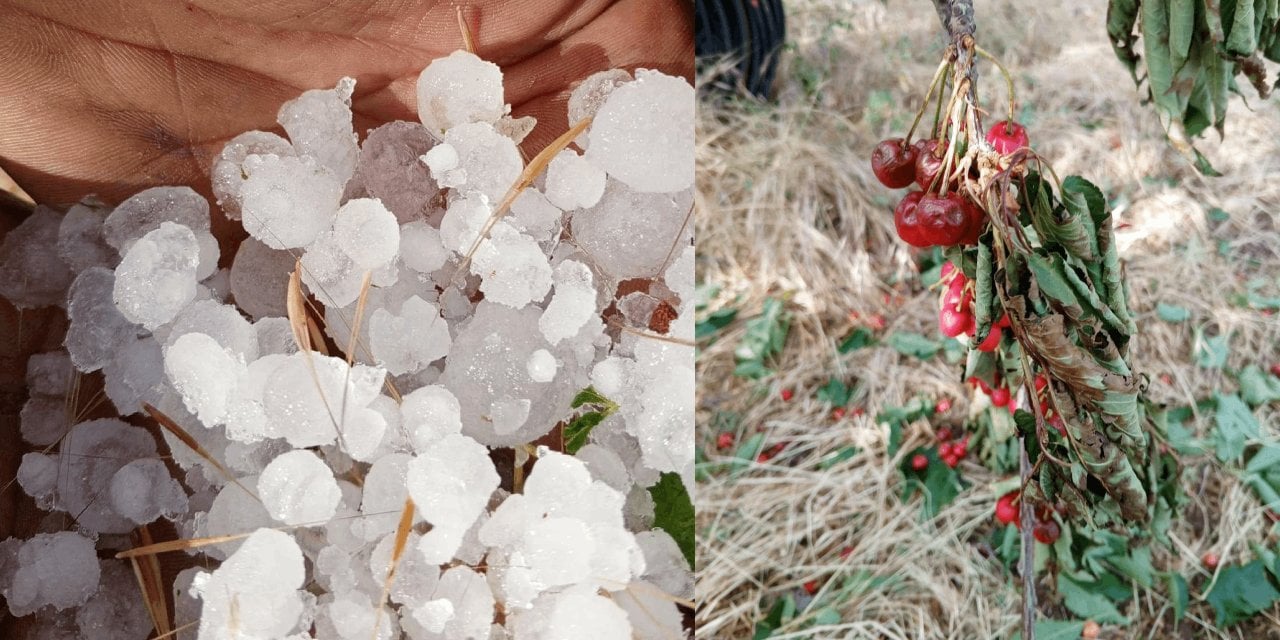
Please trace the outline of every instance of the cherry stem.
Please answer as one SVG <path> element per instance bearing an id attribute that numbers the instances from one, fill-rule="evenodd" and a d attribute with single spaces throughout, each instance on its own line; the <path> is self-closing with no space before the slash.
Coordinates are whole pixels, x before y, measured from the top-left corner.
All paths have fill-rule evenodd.
<path id="1" fill-rule="evenodd" d="M 974 48 L 975 52 L 991 61 L 999 70 L 1002 74 L 1008 87 L 1009 95 L 1009 103 L 1008 118 L 1006 122 L 1006 135 L 1012 135 L 1011 125 L 1013 121 L 1016 98 L 1014 83 L 1008 70 L 999 62 L 997 58 L 987 51 L 975 44 Z"/>
<path id="2" fill-rule="evenodd" d="M 943 80 L 946 76 L 945 72 L 950 63 L 945 58 L 940 64 L 935 74 L 927 91 L 923 102 L 918 110 L 913 122 L 904 139 L 904 146 L 909 146 L 915 130 L 922 118 L 929 105 L 941 78 Z"/>

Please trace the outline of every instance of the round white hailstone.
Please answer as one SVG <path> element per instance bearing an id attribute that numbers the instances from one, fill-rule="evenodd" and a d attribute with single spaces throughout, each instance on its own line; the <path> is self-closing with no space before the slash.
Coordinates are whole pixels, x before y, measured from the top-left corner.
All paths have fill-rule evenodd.
<path id="1" fill-rule="evenodd" d="M 673 247 L 682 247 L 689 243 L 692 227 L 688 220 L 692 210 L 692 191 L 687 190 L 671 194 L 638 192 L 615 180 L 610 180 L 600 201 L 592 208 L 576 212 L 571 223 L 575 240 L 580 248 L 601 262 L 601 268 L 616 280 L 640 277 L 652 278 L 659 275 Z M 645 216 L 636 216 L 637 211 L 645 211 Z"/>
<path id="2" fill-rule="evenodd" d="M 542 300 L 552 286 L 552 269 L 545 254 L 533 238 L 522 234 L 503 220 L 492 227 L 489 239 L 479 246 L 471 263 L 471 271 L 482 278 L 481 289 L 487 300 L 515 308 L 521 308 L 533 302 Z"/>
<path id="3" fill-rule="evenodd" d="M 278 354 L 287 355 L 298 351 L 298 347 L 288 319 L 284 317 L 262 317 L 253 324 L 258 340 L 259 358 L 269 355 Z"/>
<path id="4" fill-rule="evenodd" d="M 344 453 L 355 460 L 366 461 L 372 458 L 384 437 L 387 426 L 386 420 L 380 412 L 371 408 L 356 413 L 343 428 L 343 437 Z"/>
<path id="5" fill-rule="evenodd" d="M 444 605 L 431 605 L 442 601 L 449 604 L 449 614 L 440 633 L 442 638 L 477 639 L 489 637 L 493 618 L 494 599 L 492 589 L 487 582 L 485 576 L 466 566 L 456 566 L 445 571 L 441 576 L 431 600 L 413 611 L 413 617 L 426 628 L 446 617 Z"/>
<path id="6" fill-rule="evenodd" d="M 693 577 L 687 560 L 674 540 L 667 532 L 659 529 L 637 533 L 635 539 L 645 558 L 645 570 L 641 578 L 656 585 L 664 592 L 679 597 L 693 597 Z"/>
<path id="7" fill-rule="evenodd" d="M 119 252 L 105 242 L 102 235 L 104 219 L 111 213 L 111 208 L 95 196 L 88 196 L 70 208 L 61 221 L 58 229 L 57 248 L 58 255 L 74 272 L 78 273 L 90 267 L 113 267 L 119 258 Z"/>
<path id="8" fill-rule="evenodd" d="M 24 454 L 15 477 L 16 481 L 26 494 L 32 496 L 40 509 L 51 510 L 57 505 L 55 491 L 57 487 L 59 468 L 59 457 L 55 455 L 47 455 L 36 452 L 31 452 Z"/>
<path id="9" fill-rule="evenodd" d="M 196 272 L 199 248 L 194 234 L 188 227 L 169 222 L 164 222 L 132 244 L 117 268 L 112 299 L 123 316 L 151 331 L 168 322 L 196 296 Z"/>
<path id="10" fill-rule="evenodd" d="M 694 127 L 695 93 L 692 86 L 682 78 L 642 69 L 637 72 L 636 80 L 615 89 L 596 114 L 591 126 L 587 158 L 618 179 L 640 192 L 674 192 L 692 187 L 694 176 Z"/>
<path id="11" fill-rule="evenodd" d="M 242 166 L 248 155 L 258 155 L 293 156 L 295 151 L 289 141 L 273 133 L 254 130 L 237 135 L 226 144 L 215 161 L 211 173 L 211 184 L 213 193 L 218 204 L 228 219 L 237 220 L 241 219 L 241 191 L 246 180 Z"/>
<path id="12" fill-rule="evenodd" d="M 78 638 L 100 638 L 114 640 L 144 640 L 149 637 L 153 624 L 143 600 L 137 595 L 138 582 L 128 562 L 120 560 L 101 560 L 100 565 L 100 577 L 96 593 L 75 612 L 75 620 L 79 631 Z"/>
<path id="13" fill-rule="evenodd" d="M 394 637 L 399 637 L 398 632 L 394 627 L 395 614 L 387 611 L 385 607 L 372 607 L 366 595 L 349 592 L 339 596 L 327 604 L 321 606 L 320 616 L 316 625 L 317 637 L 342 640 L 389 640 Z M 375 628 L 375 620 L 377 625 L 376 632 L 371 635 L 370 630 Z"/>
<path id="14" fill-rule="evenodd" d="M 74 276 L 72 270 L 58 257 L 57 246 L 61 216 L 49 208 L 39 207 L 17 227 L 8 232 L 0 246 L 0 296 L 9 300 L 20 309 L 64 304 L 66 291 Z"/>
<path id="15" fill-rule="evenodd" d="M 187 511 L 188 498 L 178 481 L 171 477 L 163 462 L 157 459 L 134 460 L 120 468 L 112 477 L 110 487 L 111 506 L 119 514 L 139 524 L 146 524 L 160 517 L 173 518 Z"/>
<path id="16" fill-rule="evenodd" d="M 607 397 L 613 397 L 620 396 L 625 391 L 629 384 L 631 368 L 633 364 L 632 360 L 611 356 L 601 361 L 594 366 L 591 375 L 591 385 L 600 393 Z"/>
<path id="17" fill-rule="evenodd" d="M 610 599 L 603 597 L 585 589 L 577 589 L 564 592 L 554 596 L 554 604 L 548 619 L 544 638 L 591 638 L 601 640 L 628 640 L 632 638 L 632 628 L 625 611 Z"/>
<path id="18" fill-rule="evenodd" d="M 414 295 L 402 303 L 399 314 L 394 314 L 383 308 L 376 309 L 370 316 L 368 324 L 368 343 L 375 360 L 390 373 L 396 375 L 421 371 L 431 363 L 447 355 L 452 342 L 447 321 L 441 317 L 437 306 Z"/>
<path id="19" fill-rule="evenodd" d="M 233 261 L 230 273 L 230 289 L 236 305 L 256 320 L 270 316 L 284 316 L 286 312 L 285 302 L 289 277 L 295 266 L 295 259 L 290 252 L 271 248 L 250 236 L 241 243 Z"/>
<path id="20" fill-rule="evenodd" d="M 65 396 L 48 396 L 32 395 L 20 410 L 20 431 L 24 441 L 37 446 L 47 446 L 56 443 L 69 428 L 68 404 Z"/>
<path id="21" fill-rule="evenodd" d="M 595 538 L 584 521 L 572 518 L 553 518 L 540 519 L 526 532 L 524 542 L 525 558 L 536 582 L 545 587 L 553 587 L 575 584 L 585 581 L 590 576 L 591 566 L 590 561 L 595 549 Z"/>
<path id="22" fill-rule="evenodd" d="M 446 142 L 435 146 L 420 157 L 420 162 L 426 166 L 437 181 L 441 180 L 445 173 L 456 168 L 460 162 L 457 150 Z"/>
<path id="23" fill-rule="evenodd" d="M 297 448 L 333 444 L 338 435 L 335 424 L 341 425 L 367 409 L 368 404 L 379 395 L 386 373 L 384 369 L 359 365 L 350 368 L 343 359 L 312 354 L 294 353 L 272 373 L 263 390 L 263 407 L 268 420 L 278 432 L 272 436 L 283 437 Z M 339 410 L 345 404 L 345 412 Z"/>
<path id="24" fill-rule="evenodd" d="M 256 490 L 257 476 L 245 476 L 239 478 L 237 483 L 226 483 L 218 492 L 208 509 L 203 528 L 198 530 L 198 535 L 209 537 L 240 534 L 262 527 L 270 527 L 276 524 L 254 493 L 249 493 Z M 242 543 L 238 538 L 230 541 L 207 547 L 209 556 L 219 559 L 224 559 L 240 547 Z"/>
<path id="25" fill-rule="evenodd" d="M 102 233 L 106 242 L 124 255 L 132 243 L 167 222 L 183 226 L 190 230 L 209 230 L 210 224 L 208 201 L 188 187 L 161 186 L 144 190 L 127 199 L 112 211 L 105 220 Z"/>
<path id="26" fill-rule="evenodd" d="M 407 469 L 411 456 L 403 453 L 390 453 L 375 460 L 365 478 L 361 501 L 360 510 L 364 517 L 357 519 L 353 525 L 353 529 L 360 538 L 372 541 L 395 530 L 403 504 L 408 495 L 406 480 Z"/>
<path id="27" fill-rule="evenodd" d="M 226 437 L 237 442 L 252 443 L 278 436 L 273 424 L 269 423 L 263 405 L 263 389 L 279 367 L 290 360 L 286 354 L 267 354 L 247 365 L 245 373 L 228 398 L 227 412 L 224 420 Z"/>
<path id="28" fill-rule="evenodd" d="M 413 609 L 413 617 L 425 629 L 434 634 L 443 633 L 448 622 L 453 618 L 455 613 L 453 604 L 450 600 L 441 598 L 424 602 Z"/>
<path id="29" fill-rule="evenodd" d="M 252 637 L 257 638 L 284 638 L 297 624 L 305 608 L 298 591 L 306 578 L 302 552 L 291 535 L 277 530 L 261 528 L 253 532 L 230 557 L 211 573 L 196 574 L 191 591 L 203 601 L 198 635 L 203 638 Z"/>
<path id="30" fill-rule="evenodd" d="M 409 461 L 406 477 L 409 495 L 433 528 L 421 538 L 419 548 L 428 562 L 445 563 L 452 559 L 466 532 L 486 506 L 493 491 L 498 488 L 499 478 L 486 448 L 468 437 L 452 434 L 440 439 L 432 446 Z"/>
<path id="31" fill-rule="evenodd" d="M 402 428 L 409 434 L 415 449 L 421 451 L 426 449 L 445 436 L 460 433 L 462 426 L 459 403 L 455 396 L 445 387 L 437 385 L 428 385 L 417 389 L 404 396 L 400 407 L 402 418 Z"/>
<path id="32" fill-rule="evenodd" d="M 341 497 L 341 493 L 332 471 L 315 453 L 307 450 L 296 450 L 279 455 L 263 469 L 257 484 L 259 495 L 264 505 L 273 518 L 288 525 L 314 525 L 323 524 L 333 517 Z"/>
<path id="33" fill-rule="evenodd" d="M 352 127 L 351 98 L 356 80 L 345 76 L 338 81 L 333 90 L 310 90 L 283 104 L 277 115 L 277 120 L 285 130 L 297 154 L 312 157 L 332 174 L 340 185 L 345 185 L 355 171 L 358 152 L 357 138 Z"/>
<path id="34" fill-rule="evenodd" d="M 51 460 L 57 471 L 56 508 L 77 515 L 77 523 L 83 530 L 101 533 L 126 533 L 136 528 L 136 524 L 116 513 L 111 507 L 108 492 L 113 475 L 128 461 L 156 457 L 156 441 L 146 430 L 115 419 L 106 418 L 84 422 L 72 427 L 63 440 L 60 452 L 39 465 L 46 468 Z M 28 465 L 28 458 L 24 457 L 23 466 Z M 24 471 L 19 468 L 20 482 Z"/>
<path id="35" fill-rule="evenodd" d="M 627 613 L 634 638 L 678 638 L 683 637 L 682 625 L 683 617 L 675 602 L 654 585 L 646 582 L 633 582 L 624 590 L 615 591 L 611 596 L 613 601 Z"/>
<path id="36" fill-rule="evenodd" d="M 565 260 L 556 266 L 552 277 L 555 289 L 552 299 L 545 312 L 539 319 L 539 328 L 545 338 L 553 345 L 559 344 L 562 340 L 574 336 L 596 312 L 597 295 L 590 268 L 580 262 L 572 260 Z"/>
<path id="37" fill-rule="evenodd" d="M 443 268 L 451 253 L 443 246 L 440 231 L 423 221 L 414 221 L 402 225 L 400 229 L 400 256 L 405 265 L 420 273 L 429 274 Z"/>
<path id="38" fill-rule="evenodd" d="M 331 172 L 310 157 L 285 157 L 273 155 L 250 155 L 245 160 L 244 167 L 248 177 L 242 188 L 242 204 L 243 226 L 248 233 L 270 247 L 277 249 L 299 248 L 308 245 L 329 226 L 337 212 L 342 192 L 342 185 Z"/>
<path id="39" fill-rule="evenodd" d="M 340 208 L 334 223 L 334 236 L 339 246 L 356 265 L 363 269 L 372 269 L 387 263 L 395 257 L 399 250 L 399 228 L 396 218 L 379 200 L 370 198 L 357 198 L 348 201 Z"/>
<path id="40" fill-rule="evenodd" d="M 442 133 L 464 123 L 497 121 L 506 111 L 503 99 L 503 73 L 496 64 L 483 60 L 469 52 L 458 50 L 448 56 L 433 60 L 419 75 L 416 88 L 418 116 L 426 127 L 436 133 Z"/>
<path id="41" fill-rule="evenodd" d="M 99 267 L 91 267 L 80 273 L 71 285 L 68 304 L 68 317 L 70 322 L 64 343 L 76 368 L 84 372 L 97 371 L 112 361 L 118 345 L 134 339 L 138 331 L 137 326 L 122 315 L 113 300 L 116 277 L 111 270 Z"/>
<path id="42" fill-rule="evenodd" d="M 487 123 L 473 123 L 460 125 L 449 130 L 443 140 L 457 151 L 459 158 L 458 167 L 444 173 L 442 186 L 465 186 L 465 190 L 481 192 L 493 202 L 499 202 L 519 177 L 524 166 L 519 150 L 514 141 L 498 132 Z"/>
<path id="43" fill-rule="evenodd" d="M 63 395 L 69 390 L 72 368 L 69 356 L 66 351 L 61 350 L 31 355 L 27 362 L 26 377 L 27 388 L 30 393 L 36 395 Z"/>
<path id="44" fill-rule="evenodd" d="M 527 362 L 527 370 L 530 378 L 536 382 L 549 382 L 554 379 L 557 370 L 559 365 L 555 358 L 550 352 L 545 349 L 538 349 L 531 354 Z"/>
<path id="45" fill-rule="evenodd" d="M 578 83 L 572 91 L 567 106 L 568 122 L 570 129 L 587 117 L 593 117 L 615 89 L 632 81 L 633 77 L 628 71 L 621 69 L 610 69 L 595 73 Z M 589 135 L 584 132 L 575 139 L 575 143 L 582 149 L 588 149 Z"/>
<path id="46" fill-rule="evenodd" d="M 457 253 L 464 254 L 469 251 L 492 213 L 488 198 L 482 194 L 469 193 L 450 202 L 440 227 L 440 238 L 445 247 Z"/>
<path id="47" fill-rule="evenodd" d="M 198 257 L 196 275 L 197 281 L 203 281 L 217 273 L 220 249 L 216 239 L 208 229 L 193 229 L 198 247 Z"/>
<path id="48" fill-rule="evenodd" d="M 599 200 L 603 193 L 606 181 L 605 172 L 569 149 L 564 149 L 548 164 L 545 193 L 548 200 L 557 207 L 563 210 L 592 207 Z"/>
<path id="49" fill-rule="evenodd" d="M 221 424 L 226 415 L 229 397 L 235 389 L 241 377 L 247 374 L 247 369 L 242 359 L 233 354 L 210 336 L 200 333 L 189 333 L 181 336 L 170 346 L 165 349 L 165 372 L 182 397 L 187 409 L 197 416 L 204 425 L 211 427 Z"/>
<path id="50" fill-rule="evenodd" d="M 242 316 L 235 306 L 221 303 L 214 300 L 198 300 L 187 306 L 174 319 L 170 325 L 168 333 L 163 339 L 164 346 L 171 346 L 183 335 L 190 333 L 202 333 L 211 337 L 234 355 L 246 362 L 251 362 L 259 357 L 257 334 L 252 324 Z"/>
<path id="51" fill-rule="evenodd" d="M 142 402 L 156 406 L 164 396 L 169 386 L 164 369 L 162 346 L 151 336 L 143 338 L 130 339 L 118 349 L 114 360 L 104 368 L 105 391 L 121 415 L 130 415 L 142 411 Z"/>
<path id="52" fill-rule="evenodd" d="M 440 571 L 438 566 L 426 562 L 417 548 L 421 535 L 411 530 L 404 544 L 403 552 L 395 570 L 395 576 L 388 595 L 393 602 L 414 606 L 427 600 L 434 591 L 439 581 Z M 368 558 L 368 566 L 374 583 L 381 585 L 385 583 L 388 570 L 391 564 L 391 557 L 396 537 L 393 532 L 384 536 L 375 546 Z"/>
<path id="53" fill-rule="evenodd" d="M 308 247 L 301 260 L 302 268 L 301 280 L 315 296 L 327 307 L 345 307 L 358 299 L 363 279 L 363 272 L 357 268 L 348 256 L 342 251 L 330 230 L 326 230 Z"/>
<path id="54" fill-rule="evenodd" d="M 357 177 L 370 197 L 379 199 L 403 223 L 421 220 L 432 207 L 432 201 L 438 194 L 438 188 L 430 177 L 428 169 L 418 158 L 437 146 L 437 141 L 421 123 L 396 121 L 382 125 L 369 132 L 360 148 Z"/>
<path id="55" fill-rule="evenodd" d="M 632 480 L 626 467 L 617 453 L 610 449 L 595 443 L 590 443 L 580 448 L 574 455 L 587 465 L 593 479 L 603 482 L 615 490 L 623 494 L 629 491 L 632 485 Z"/>
<path id="56" fill-rule="evenodd" d="M 49 534 L 37 534 L 22 544 L 18 551 L 18 567 L 9 586 L 4 592 L 10 612 L 15 616 L 21 617 L 47 605 L 59 610 L 83 605 L 97 589 L 100 573 L 100 567 L 92 540 L 75 532 L 60 532 Z"/>
<path id="57" fill-rule="evenodd" d="M 527 188 L 513 202 L 511 206 L 511 222 L 517 228 L 540 242 L 550 239 L 556 233 L 564 213 L 552 204 L 543 193 L 533 188 Z"/>

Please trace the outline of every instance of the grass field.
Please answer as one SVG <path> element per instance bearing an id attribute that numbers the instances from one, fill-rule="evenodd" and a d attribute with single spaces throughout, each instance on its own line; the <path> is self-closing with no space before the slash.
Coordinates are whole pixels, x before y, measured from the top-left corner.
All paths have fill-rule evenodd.
<path id="1" fill-rule="evenodd" d="M 961 367 L 939 356 L 918 360 L 888 345 L 893 334 L 915 333 L 938 340 L 936 295 L 921 284 L 918 254 L 896 238 L 891 217 L 898 196 L 876 183 L 867 159 L 877 140 L 905 132 L 941 55 L 943 38 L 935 12 L 925 1 L 795 0 L 787 4 L 789 46 L 782 59 L 777 104 L 705 102 L 698 119 L 698 279 L 708 296 L 698 372 L 698 444 L 707 461 L 697 490 L 699 638 L 757 638 L 780 602 L 794 602 L 796 611 L 766 638 L 1010 638 L 1020 628 L 1020 582 L 992 558 L 994 483 L 1005 479 L 970 458 L 958 468 L 968 487 L 935 518 L 921 519 L 920 497 L 901 500 L 901 455 L 932 440 L 934 428 L 986 407 L 960 382 Z M 1167 144 L 1161 125 L 1106 42 L 1106 3 L 1015 3 L 1008 0 L 976 0 L 979 44 L 1000 58 L 1014 75 L 1020 119 L 1029 129 L 1033 147 L 1063 175 L 1079 174 L 1101 187 L 1114 211 L 1140 332 L 1129 359 L 1152 380 L 1147 394 L 1153 401 L 1191 407 L 1216 393 L 1238 393 L 1237 375 L 1248 366 L 1280 364 L 1280 316 L 1272 314 L 1280 286 L 1280 101 L 1262 101 L 1248 88 L 1231 102 L 1224 141 L 1212 132 L 1197 144 L 1225 177 L 1203 178 Z M 1217 573 L 1255 559 L 1251 543 L 1274 549 L 1278 541 L 1266 509 L 1232 467 L 1207 454 L 1180 456 L 1189 506 L 1171 528 L 1172 546 L 1153 548 L 1156 570 L 1182 575 L 1189 585 L 1187 614 L 1178 622 L 1167 589 L 1136 586 L 1121 608 L 1130 624 L 1103 624 L 1100 638 L 1280 638 L 1280 606 L 1270 603 L 1239 624 L 1220 627 L 1206 598 Z M 762 328 L 766 300 L 778 301 L 791 322 L 782 348 L 763 363 L 772 373 L 755 379 L 735 375 L 735 350 Z M 953 403 L 944 420 L 912 422 L 898 458 L 887 456 L 887 431 L 874 416 L 919 396 Z M 1254 409 L 1260 441 L 1280 438 L 1280 407 L 1273 401 Z M 1007 97 L 997 72 L 982 65 L 981 100 L 998 113 Z M 1038 584 L 1043 617 L 1073 619 L 1051 582 Z M 1212 411 L 1194 410 L 1187 424 L 1196 438 L 1210 435 Z M 877 342 L 841 353 L 841 341 L 861 328 Z M 759 433 L 768 459 L 733 457 Z M 850 392 L 847 403 L 837 408 L 827 387 L 834 377 Z M 1203 569 L 1200 556 L 1212 550 L 1223 558 L 1218 572 Z M 1186 320 L 1168 322 L 1170 308 L 1186 310 Z"/>

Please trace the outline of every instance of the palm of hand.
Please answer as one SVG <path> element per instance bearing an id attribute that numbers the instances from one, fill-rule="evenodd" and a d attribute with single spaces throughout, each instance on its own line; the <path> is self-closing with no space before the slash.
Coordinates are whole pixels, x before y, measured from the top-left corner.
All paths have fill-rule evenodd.
<path id="1" fill-rule="evenodd" d="M 353 101 L 354 125 L 360 134 L 390 119 L 417 120 L 414 87 L 418 73 L 431 60 L 463 46 L 455 6 L 430 0 L 319 2 L 308 0 L 263 3 L 250 0 L 197 0 L 185 2 L 119 3 L 106 12 L 95 3 L 9 0 L 0 5 L 0 20 L 6 37 L 0 43 L 0 103 L 0 163 L 39 202 L 71 202 L 91 191 L 116 202 L 148 186 L 184 183 L 209 196 L 209 163 L 229 138 L 249 129 L 279 130 L 274 119 L 280 104 L 311 88 L 329 88 L 345 74 L 358 80 Z M 477 0 L 462 9 L 479 55 L 503 67 L 507 101 L 517 116 L 534 115 L 539 124 L 522 145 L 531 156 L 566 129 L 565 104 L 572 84 L 593 72 L 613 67 L 646 67 L 690 76 L 693 58 L 691 13 L 683 0 L 544 0 L 524 2 Z"/>

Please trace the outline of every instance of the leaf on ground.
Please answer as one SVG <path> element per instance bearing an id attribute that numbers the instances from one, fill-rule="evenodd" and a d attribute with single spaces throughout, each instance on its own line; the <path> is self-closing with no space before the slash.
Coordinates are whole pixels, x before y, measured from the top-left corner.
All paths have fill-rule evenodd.
<path id="1" fill-rule="evenodd" d="M 785 311 L 784 302 L 775 298 L 768 298 L 764 302 L 761 314 L 747 321 L 745 325 L 745 333 L 734 354 L 739 366 L 735 367 L 735 374 L 741 377 L 756 378 L 768 376 L 771 372 L 764 363 L 766 359 L 780 352 L 786 340 L 790 325 L 790 315 Z"/>
<path id="2" fill-rule="evenodd" d="M 1167 577 L 1169 597 L 1173 607 L 1175 621 L 1179 621 L 1184 617 L 1189 601 L 1189 592 L 1186 580 L 1179 573 L 1169 573 Z"/>
<path id="3" fill-rule="evenodd" d="M 1078 640 L 1082 635 L 1085 621 L 1040 620 L 1035 623 L 1034 630 L 1034 636 L 1036 640 Z M 1022 640 L 1020 631 L 1013 636 L 1014 640 Z"/>
<path id="4" fill-rule="evenodd" d="M 1236 460 L 1243 454 L 1247 440 L 1259 438 L 1259 424 L 1246 404 L 1236 394 L 1224 395 L 1216 392 L 1215 430 L 1212 435 L 1217 457 L 1224 462 Z"/>
<path id="5" fill-rule="evenodd" d="M 695 552 L 694 509 L 688 492 L 680 476 L 674 473 L 663 473 L 657 483 L 648 489 L 654 500 L 654 528 L 663 529 L 673 538 L 691 567 L 695 566 Z"/>
<path id="6" fill-rule="evenodd" d="M 1256 365 L 1249 365 L 1240 373 L 1239 378 L 1240 393 L 1245 402 L 1252 407 L 1257 407 L 1275 400 L 1280 400 L 1280 378 L 1269 374 Z"/>
<path id="7" fill-rule="evenodd" d="M 1060 574 L 1058 580 L 1058 593 L 1063 597 L 1065 606 L 1075 614 L 1086 619 L 1092 619 L 1100 623 L 1128 624 L 1129 620 L 1120 614 L 1114 603 L 1090 584 L 1077 582 L 1064 574 Z"/>
<path id="8" fill-rule="evenodd" d="M 1204 336 L 1201 332 L 1197 332 L 1202 334 L 1197 342 L 1195 357 L 1196 362 L 1199 367 L 1209 369 L 1220 369 L 1225 365 L 1229 352 L 1228 337 L 1224 335 L 1210 336 Z"/>
<path id="9" fill-rule="evenodd" d="M 901 354 L 915 357 L 922 360 L 931 358 L 941 350 L 942 344 L 938 341 L 933 340 L 919 334 L 906 332 L 896 332 L 888 338 L 888 344 Z"/>
<path id="10" fill-rule="evenodd" d="M 848 403 L 851 395 L 850 390 L 844 382 L 835 377 L 831 377 L 826 385 L 817 391 L 816 396 L 817 400 L 827 402 L 836 407 L 842 407 Z"/>
<path id="11" fill-rule="evenodd" d="M 1270 607 L 1276 600 L 1280 599 L 1280 593 L 1268 579 L 1262 561 L 1256 560 L 1242 566 L 1230 566 L 1221 570 L 1212 590 L 1204 596 L 1216 613 L 1216 624 L 1221 627 L 1234 624 Z"/>
<path id="12" fill-rule="evenodd" d="M 730 324 L 736 317 L 738 313 L 738 309 L 734 308 L 723 308 L 707 314 L 703 319 L 696 322 L 695 329 L 695 339 L 699 341 L 714 334 Z"/>
<path id="13" fill-rule="evenodd" d="M 846 354 L 874 344 L 875 340 L 873 332 L 869 329 L 864 327 L 858 327 L 851 334 L 842 340 L 837 349 L 840 354 Z"/>
<path id="14" fill-rule="evenodd" d="M 773 605 L 765 618 L 757 622 L 753 636 L 753 640 L 765 640 L 773 635 L 773 632 L 789 622 L 794 618 L 797 608 L 794 598 L 791 594 L 787 594 Z"/>
<path id="15" fill-rule="evenodd" d="M 1157 304 L 1156 313 L 1161 320 L 1170 323 L 1179 323 L 1184 322 L 1190 318 L 1190 312 L 1188 309 L 1178 306 L 1161 302 Z"/>

